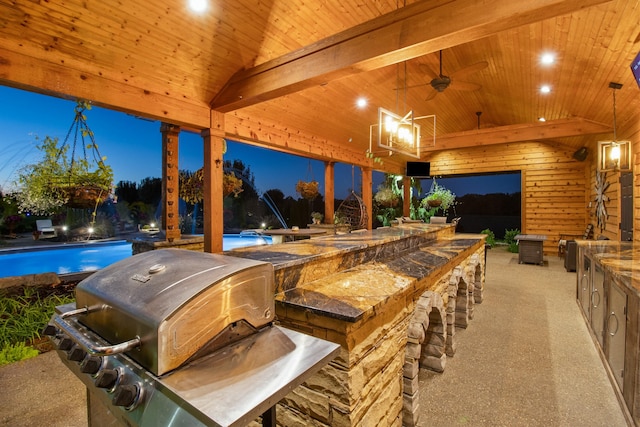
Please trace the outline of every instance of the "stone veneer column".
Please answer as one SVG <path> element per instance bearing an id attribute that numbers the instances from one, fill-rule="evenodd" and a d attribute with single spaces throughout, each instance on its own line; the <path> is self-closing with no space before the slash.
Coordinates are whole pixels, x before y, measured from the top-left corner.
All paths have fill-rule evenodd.
<path id="1" fill-rule="evenodd" d="M 180 238 L 181 234 L 179 226 L 179 212 L 178 208 L 179 200 L 179 174 L 178 161 L 179 137 L 180 127 L 166 123 L 162 123 L 160 130 L 162 134 L 162 197 L 163 202 L 162 227 L 165 231 L 166 240 L 170 242 Z"/>

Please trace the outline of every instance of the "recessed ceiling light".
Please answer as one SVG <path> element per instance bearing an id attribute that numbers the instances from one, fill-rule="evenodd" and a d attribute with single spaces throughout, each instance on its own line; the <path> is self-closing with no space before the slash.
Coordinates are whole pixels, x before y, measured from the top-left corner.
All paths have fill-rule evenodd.
<path id="1" fill-rule="evenodd" d="M 550 93 L 551 91 L 551 87 L 548 85 L 544 85 L 540 87 L 540 92 L 544 94 Z"/>
<path id="2" fill-rule="evenodd" d="M 188 0 L 188 4 L 191 10 L 197 13 L 201 13 L 205 11 L 208 7 L 208 1 L 206 0 Z"/>
<path id="3" fill-rule="evenodd" d="M 358 99 L 356 102 L 357 107 L 362 108 L 366 107 L 368 103 L 366 98 L 360 97 L 362 98 L 358 98 Z"/>
<path id="4" fill-rule="evenodd" d="M 539 117 L 538 120 L 540 122 L 546 122 L 546 118 L 544 117 Z"/>
<path id="5" fill-rule="evenodd" d="M 551 53 L 544 53 L 541 57 L 541 63 L 545 65 L 549 65 L 554 63 L 555 61 L 555 55 Z"/>

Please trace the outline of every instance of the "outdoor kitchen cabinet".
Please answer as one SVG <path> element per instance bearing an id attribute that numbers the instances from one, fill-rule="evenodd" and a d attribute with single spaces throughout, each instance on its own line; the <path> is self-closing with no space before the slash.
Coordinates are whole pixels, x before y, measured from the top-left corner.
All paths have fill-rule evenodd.
<path id="1" fill-rule="evenodd" d="M 606 306 L 604 281 L 605 277 L 604 272 L 601 266 L 597 264 L 592 265 L 591 291 L 590 295 L 591 327 L 601 348 L 604 348 L 604 333 L 605 311 Z"/>
<path id="2" fill-rule="evenodd" d="M 637 376 L 640 371 L 640 336 L 639 332 L 640 318 L 640 294 L 621 279 L 601 262 L 602 258 L 584 253 L 581 247 L 577 270 L 577 301 L 584 314 L 585 321 L 591 332 L 611 380 L 613 386 L 621 401 L 625 402 L 628 418 L 633 418 L 635 426 L 640 426 L 640 389 Z"/>
<path id="3" fill-rule="evenodd" d="M 589 257 L 581 253 L 579 257 L 580 262 L 578 264 L 577 298 L 581 309 L 587 321 L 590 321 L 590 307 L 591 285 L 591 261 Z"/>
<path id="4" fill-rule="evenodd" d="M 614 279 L 610 277 L 608 281 L 608 299 L 605 338 L 607 359 L 613 375 L 620 389 L 624 392 L 624 381 L 625 361 L 626 345 L 627 313 L 628 299 L 623 287 L 616 284 Z"/>

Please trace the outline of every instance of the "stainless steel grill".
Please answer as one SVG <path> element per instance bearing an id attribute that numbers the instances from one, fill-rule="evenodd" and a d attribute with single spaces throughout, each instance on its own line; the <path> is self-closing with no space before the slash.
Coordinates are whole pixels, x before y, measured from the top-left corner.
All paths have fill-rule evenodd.
<path id="1" fill-rule="evenodd" d="M 172 420 L 170 425 L 245 425 L 266 411 L 274 418 L 273 406 L 285 393 L 334 357 L 339 349 L 337 345 L 273 325 L 274 315 L 274 278 L 272 265 L 242 258 L 174 249 L 165 249 L 140 254 L 105 268 L 81 282 L 76 288 L 76 305 L 59 306 L 46 331 L 56 346 L 61 359 L 87 385 L 90 424 L 100 425 L 116 421 L 124 425 L 167 425 L 166 420 Z"/>

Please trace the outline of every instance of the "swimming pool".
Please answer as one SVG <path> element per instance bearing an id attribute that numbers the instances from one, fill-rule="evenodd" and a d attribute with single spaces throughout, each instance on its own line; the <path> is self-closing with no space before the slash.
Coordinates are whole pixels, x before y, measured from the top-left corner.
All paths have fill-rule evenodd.
<path id="1" fill-rule="evenodd" d="M 54 247 L 47 247 L 0 251 L 0 278 L 50 272 L 54 272 L 58 274 L 68 274 L 98 270 L 133 255 L 131 242 L 123 241 L 97 242 L 98 241 L 76 244 L 71 244 Z M 235 248 L 266 244 L 270 244 L 271 240 L 268 236 L 250 235 L 223 235 L 223 250 L 231 250 Z"/>

